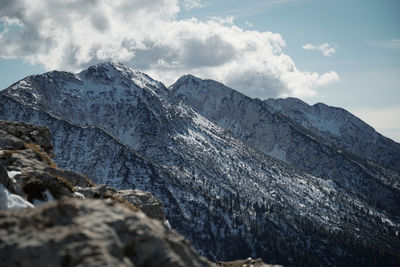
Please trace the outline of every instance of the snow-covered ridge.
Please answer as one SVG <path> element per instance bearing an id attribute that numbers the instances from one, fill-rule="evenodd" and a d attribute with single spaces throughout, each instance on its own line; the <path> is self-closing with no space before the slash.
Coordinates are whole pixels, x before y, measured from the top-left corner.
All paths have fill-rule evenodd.
<path id="1" fill-rule="evenodd" d="M 398 172 L 400 171 L 400 145 L 392 140 L 383 136 L 377 132 L 370 126 L 357 117 L 342 108 L 332 107 L 322 103 L 318 103 L 311 106 L 300 100 L 293 98 L 285 99 L 269 99 L 264 102 L 272 112 L 278 112 L 289 118 L 302 126 L 306 129 L 336 145 L 358 156 L 375 162 Z"/>
<path id="2" fill-rule="evenodd" d="M 114 187 L 125 188 L 137 188 L 152 192 L 164 202 L 167 217 L 173 227 L 188 237 L 203 254 L 213 259 L 230 259 L 249 256 L 262 257 L 270 262 L 290 263 L 278 246 L 284 244 L 289 249 L 302 251 L 294 260 L 299 261 L 311 258 L 324 265 L 333 264 L 332 259 L 352 259 L 357 257 L 351 248 L 357 244 L 359 237 L 372 248 L 383 247 L 388 243 L 397 249 L 400 245 L 389 238 L 400 226 L 391 213 L 362 195 L 363 190 L 374 189 L 369 197 L 379 196 L 389 201 L 397 201 L 393 197 L 396 189 L 389 182 L 384 186 L 370 180 L 366 183 L 359 162 L 353 163 L 331 147 L 322 143 L 314 134 L 282 114 L 271 112 L 261 100 L 251 99 L 214 81 L 187 76 L 180 79 L 180 86 L 173 86 L 168 90 L 161 84 L 116 63 L 103 63 L 76 74 L 57 72 L 25 78 L 23 86 L 16 84 L 0 94 L 0 118 L 28 121 L 49 126 L 53 134 L 57 164 L 86 174 Z M 318 164 L 315 159 L 332 164 L 331 172 L 348 172 L 345 180 L 335 180 L 314 176 L 266 155 L 258 146 L 248 144 L 253 140 L 258 140 L 259 144 L 288 162 L 310 163 L 309 155 L 313 155 L 311 169 Z M 325 240 L 336 240 L 343 235 L 350 241 L 349 248 Z M 26 101 L 33 91 L 39 97 L 37 102 Z"/>
<path id="3" fill-rule="evenodd" d="M 363 129 L 367 132 L 373 129 L 351 114 L 343 109 L 330 107 L 321 103 L 311 106 L 298 99 L 294 98 L 261 101 L 257 99 L 250 98 L 214 81 L 202 80 L 192 76 L 184 76 L 170 87 L 175 95 L 199 113 L 231 132 L 238 138 L 257 149 L 271 156 L 286 162 L 315 175 L 334 180 L 345 186 L 349 190 L 359 190 L 362 194 L 386 203 L 393 201 L 398 202 L 397 192 L 400 188 L 400 173 L 389 169 L 400 164 L 400 148 L 394 143 L 390 146 L 383 146 L 379 143 L 369 143 L 367 149 L 379 152 L 379 156 L 361 154 L 356 148 L 363 147 L 365 140 L 358 140 L 359 130 L 353 131 L 349 130 L 349 123 L 358 129 Z M 373 160 L 379 163 L 383 163 L 384 171 L 367 160 Z M 395 187 L 395 191 L 388 192 L 386 186 Z M 339 139 L 338 143 L 329 137 L 336 135 Z M 373 130 L 373 136 L 381 136 Z M 355 184 L 364 184 L 355 189 Z M 380 190 L 385 190 L 383 199 Z M 352 146 L 346 145 L 350 139 Z M 295 116 L 303 118 L 298 121 Z M 290 109 L 291 113 L 286 111 Z"/>

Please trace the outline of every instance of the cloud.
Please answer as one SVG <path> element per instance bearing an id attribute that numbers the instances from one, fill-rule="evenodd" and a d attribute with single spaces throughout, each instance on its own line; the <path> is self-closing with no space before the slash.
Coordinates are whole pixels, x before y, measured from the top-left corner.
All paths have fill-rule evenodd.
<path id="1" fill-rule="evenodd" d="M 183 6 L 185 7 L 186 11 L 190 11 L 192 9 L 196 8 L 200 8 L 204 6 L 204 3 L 200 0 L 183 0 Z"/>
<path id="2" fill-rule="evenodd" d="M 167 84 L 174 82 L 181 75 L 189 73 L 204 78 L 216 79 L 250 96 L 261 98 L 284 96 L 309 96 L 314 94 L 317 88 L 339 81 L 338 75 L 334 72 L 320 74 L 313 72 L 305 72 L 297 69 L 291 58 L 282 51 L 286 45 L 281 35 L 275 33 L 245 30 L 235 25 L 233 16 L 213 18 L 206 21 L 200 21 L 196 19 L 178 20 L 177 16 L 180 11 L 180 3 L 176 0 L 156 0 L 152 1 L 140 0 L 85 0 L 63 1 L 39 0 L 1 0 L 0 16 L 4 29 L 0 34 L 0 58 L 22 58 L 34 63 L 41 63 L 48 69 L 56 69 L 77 71 L 99 62 L 113 59 L 145 72 Z"/>
<path id="3" fill-rule="evenodd" d="M 245 23 L 245 26 L 250 27 L 248 28 L 255 26 L 253 24 L 248 21 L 245 21 L 244 25 Z"/>
<path id="4" fill-rule="evenodd" d="M 391 49 L 400 49 L 400 39 L 390 39 L 392 40 L 388 40 L 380 41 L 372 43 L 373 46 L 382 48 Z"/>
<path id="5" fill-rule="evenodd" d="M 307 44 L 302 46 L 303 49 L 307 50 L 311 50 L 321 52 L 323 55 L 328 57 L 331 56 L 336 53 L 336 51 L 337 45 L 333 44 L 330 44 L 326 42 L 325 43 L 318 45 Z"/>

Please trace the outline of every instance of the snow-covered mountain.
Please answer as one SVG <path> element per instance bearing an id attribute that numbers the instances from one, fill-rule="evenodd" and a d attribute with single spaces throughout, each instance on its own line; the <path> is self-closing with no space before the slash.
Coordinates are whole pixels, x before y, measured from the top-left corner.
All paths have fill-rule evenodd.
<path id="1" fill-rule="evenodd" d="M 342 108 L 332 107 L 319 103 L 311 106 L 296 98 L 289 98 L 285 99 L 269 99 L 264 101 L 271 110 L 282 114 L 319 136 L 328 140 L 339 147 L 343 148 L 359 157 L 367 159 L 399 172 L 400 170 L 400 144 L 390 139 L 383 136 L 377 132 L 370 126 L 358 118 Z"/>
<path id="2" fill-rule="evenodd" d="M 25 78 L 0 93 L 0 119 L 19 120 L 48 126 L 52 132 L 57 165 L 84 173 L 89 177 L 117 188 L 136 188 L 152 192 L 164 202 L 167 218 L 173 227 L 189 238 L 202 253 L 211 259 L 226 260 L 251 256 L 289 265 L 325 264 L 372 264 L 379 253 L 384 255 L 386 264 L 393 265 L 399 261 L 400 242 L 397 235 L 400 228 L 398 219 L 399 173 L 345 152 L 339 152 L 335 146 L 283 113 L 269 111 L 270 107 L 265 102 L 244 97 L 235 103 L 238 93 L 215 82 L 205 82 L 189 76 L 184 77 L 169 89 L 146 75 L 118 63 L 102 63 L 76 74 L 55 71 Z M 333 176 L 314 176 L 291 165 L 296 165 L 292 158 L 305 162 L 310 153 L 315 151 L 323 159 L 329 160 L 336 172 L 351 173 L 341 180 Z M 267 148 L 276 140 L 276 147 L 265 149 L 250 141 L 256 132 L 259 140 Z M 251 127 L 255 117 L 260 124 L 270 127 Z M 222 116 L 213 118 L 213 109 Z M 225 98 L 220 96 L 227 93 L 233 99 Z M 294 153 L 297 144 L 301 153 Z M 387 207 L 386 203 L 392 203 L 392 210 Z M 209 101 L 201 97 L 208 94 Z M 372 192 L 369 198 L 364 192 Z M 235 118 L 243 115 L 241 121 Z"/>
<path id="3" fill-rule="evenodd" d="M 269 99 L 265 101 L 248 97 L 213 80 L 203 80 L 189 75 L 181 77 L 170 89 L 176 96 L 195 110 L 220 126 L 230 131 L 238 138 L 257 149 L 267 154 L 297 167 L 316 176 L 334 180 L 348 191 L 358 194 L 368 201 L 379 207 L 392 211 L 396 210 L 395 214 L 400 215 L 400 180 L 399 176 L 400 156 L 400 145 L 376 132 L 372 128 L 353 115 L 343 109 L 331 107 L 321 104 L 310 106 L 298 99 L 293 98 L 283 99 Z"/>

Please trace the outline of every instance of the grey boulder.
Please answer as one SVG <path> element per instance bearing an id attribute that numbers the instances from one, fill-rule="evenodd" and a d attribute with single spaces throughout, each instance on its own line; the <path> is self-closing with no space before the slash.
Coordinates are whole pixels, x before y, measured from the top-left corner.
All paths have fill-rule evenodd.
<path id="1" fill-rule="evenodd" d="M 141 212 L 136 212 L 114 203 L 110 200 L 87 200 L 66 199 L 56 202 L 48 203 L 36 209 L 0 211 L 0 262 L 6 266 L 146 266 L 214 266 L 198 254 L 187 240 L 173 230 L 168 230 L 160 221 L 151 219 Z"/>

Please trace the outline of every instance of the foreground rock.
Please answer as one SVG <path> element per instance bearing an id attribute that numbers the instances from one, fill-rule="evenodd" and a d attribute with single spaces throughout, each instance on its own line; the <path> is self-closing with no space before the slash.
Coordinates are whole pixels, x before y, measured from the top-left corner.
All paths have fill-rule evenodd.
<path id="1" fill-rule="evenodd" d="M 156 219 L 161 221 L 165 221 L 165 215 L 163 210 L 163 206 L 160 200 L 154 197 L 151 193 L 138 190 L 117 190 L 113 188 L 102 185 L 98 185 L 91 187 L 76 187 L 75 190 L 87 198 L 110 198 L 110 196 L 124 200 L 136 206 L 152 219 Z"/>
<path id="2" fill-rule="evenodd" d="M 218 266 L 227 267 L 282 267 L 282 265 L 272 265 L 264 263 L 261 259 L 255 259 L 249 258 L 245 260 L 241 260 L 226 262 L 217 262 Z"/>
<path id="3" fill-rule="evenodd" d="M 170 231 L 158 221 L 149 218 L 141 212 L 134 212 L 109 200 L 87 200 L 68 199 L 50 203 L 33 209 L 6 211 L 0 211 L 0 261 L 3 266 L 155 266 L 214 266 L 204 258 L 200 257 L 187 240 L 174 231 Z"/>

